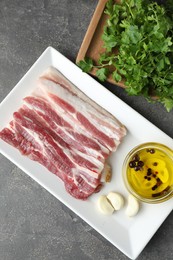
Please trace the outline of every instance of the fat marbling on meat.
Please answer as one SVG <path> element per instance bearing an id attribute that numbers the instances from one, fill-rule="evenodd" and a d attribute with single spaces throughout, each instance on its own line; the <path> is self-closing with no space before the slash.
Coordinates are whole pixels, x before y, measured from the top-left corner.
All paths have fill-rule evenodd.
<path id="1" fill-rule="evenodd" d="M 126 133 L 125 127 L 112 115 L 92 100 L 54 68 L 50 67 L 39 77 L 36 87 L 33 93 L 23 99 L 23 104 L 19 110 L 14 112 L 13 119 L 8 126 L 1 130 L 0 134 L 0 138 L 9 144 L 17 148 L 21 154 L 28 157 L 32 160 L 36 161 L 44 166 L 51 172 L 59 177 L 64 183 L 67 192 L 76 198 L 85 200 L 92 194 L 96 192 L 101 183 L 101 175 L 107 159 L 111 152 L 115 151 L 122 140 Z"/>

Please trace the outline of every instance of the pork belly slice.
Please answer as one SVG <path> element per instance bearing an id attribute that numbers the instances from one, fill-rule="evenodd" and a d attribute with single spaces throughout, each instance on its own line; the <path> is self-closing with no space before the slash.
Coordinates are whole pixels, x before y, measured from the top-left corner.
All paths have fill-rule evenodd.
<path id="1" fill-rule="evenodd" d="M 113 129 L 115 128 L 119 133 L 120 138 L 123 138 L 126 133 L 126 129 L 122 123 L 110 113 L 90 98 L 78 88 L 73 84 L 59 71 L 55 68 L 51 66 L 41 75 L 40 79 L 46 79 L 51 81 L 55 83 L 68 90 L 74 96 L 76 96 L 80 98 L 87 105 L 85 106 L 90 105 L 90 106 L 95 109 L 89 112 L 91 113 L 93 118 L 96 117 L 99 122 L 100 119 L 103 125 L 109 125 L 110 128 L 112 124 Z M 103 115 L 102 120 L 101 119 L 102 114 Z"/>
<path id="2" fill-rule="evenodd" d="M 98 111 L 99 114 L 103 114 L 105 117 L 106 115 L 105 119 L 108 118 L 108 122 L 109 124 L 111 123 L 114 127 L 118 129 L 120 128 L 121 130 L 121 134 L 123 137 L 125 133 L 126 135 L 126 130 L 125 128 L 117 118 L 116 118 L 110 113 L 106 110 L 100 106 L 85 94 L 78 88 L 67 79 L 60 71 L 55 68 L 51 66 L 41 75 L 40 79 L 41 78 L 47 79 L 57 84 L 66 89 L 74 95 L 79 97 L 80 99 L 84 101 L 84 103 L 89 104 Z"/>
<path id="3" fill-rule="evenodd" d="M 24 124 L 24 126 L 32 130 L 33 130 L 33 134 L 39 130 L 44 129 L 43 132 L 48 134 L 52 137 L 54 142 L 66 153 L 68 157 L 70 157 L 73 162 L 81 167 L 83 167 L 92 171 L 93 171 L 92 176 L 93 174 L 95 178 L 98 178 L 98 174 L 102 171 L 104 167 L 104 163 L 103 163 L 89 155 L 86 154 L 79 151 L 73 147 L 72 147 L 67 143 L 50 128 L 47 126 L 47 122 L 42 120 L 42 118 L 34 112 L 36 111 L 30 110 L 27 106 L 23 106 L 18 112 L 14 114 L 14 117 L 21 125 Z"/>
<path id="4" fill-rule="evenodd" d="M 54 109 L 47 100 L 37 97 L 29 96 L 24 99 L 24 101 L 27 106 L 34 111 L 47 123 L 49 128 L 51 129 L 59 136 L 68 144 L 73 147 L 74 147 L 85 154 L 91 155 L 93 157 L 97 159 L 101 162 L 104 162 L 105 158 L 107 158 L 109 154 L 110 153 L 108 149 L 101 144 L 96 140 L 93 139 L 87 132 L 82 129 L 79 128 L 77 124 L 75 127 L 73 120 L 69 121 L 71 120 L 66 121 L 66 115 L 63 114 L 61 110 L 59 111 L 58 109 Z"/>
<path id="5" fill-rule="evenodd" d="M 38 125 L 33 121 L 28 118 L 24 117 L 21 113 L 15 111 L 14 116 L 14 123 L 17 123 L 20 127 L 21 125 L 24 132 L 28 132 L 42 147 L 41 151 L 44 156 L 47 156 L 52 162 L 60 173 L 57 174 L 58 176 L 61 175 L 61 179 L 66 183 L 66 178 L 72 182 L 77 186 L 80 194 L 81 190 L 84 197 L 84 192 L 86 198 L 92 194 L 96 188 L 100 183 L 100 170 L 92 163 L 83 158 L 67 149 L 69 147 L 62 147 L 54 141 L 54 139 L 47 133 L 45 129 Z"/>
<path id="6" fill-rule="evenodd" d="M 4 128 L 0 133 L 0 137 L 6 142 L 18 149 L 21 153 L 23 155 L 27 155 L 30 159 L 38 162 L 41 164 L 64 181 L 64 184 L 67 191 L 69 193 L 74 197 L 78 199 L 86 200 L 90 194 L 91 194 L 95 191 L 95 187 L 91 186 L 86 180 L 85 175 L 84 173 L 84 178 L 80 175 L 74 172 L 74 177 L 72 178 L 64 173 L 58 166 L 57 168 L 57 162 L 52 161 L 52 157 L 50 161 L 50 151 L 46 152 L 45 150 L 43 153 L 42 149 L 36 149 L 38 148 L 38 144 L 36 144 L 35 139 L 30 137 L 26 130 L 23 128 L 17 123 L 13 121 L 12 123 L 13 127 L 13 130 L 8 128 Z M 93 181 L 91 178 L 91 182 L 93 183 Z M 27 140 L 28 137 L 30 141 Z M 97 183 L 96 186 L 98 186 Z"/>
<path id="7" fill-rule="evenodd" d="M 28 141 L 21 133 L 21 131 L 20 126 L 18 126 L 20 130 L 18 131 L 20 132 L 15 132 L 15 129 L 10 128 L 4 128 L 0 133 L 0 138 L 12 146 L 18 149 L 22 155 L 24 155 L 33 160 L 38 162 L 44 166 L 51 172 L 57 175 L 62 179 L 62 176 L 58 174 L 57 173 L 57 169 L 53 163 L 45 156 L 43 154 L 41 150 L 34 147 L 36 144 L 35 140 L 33 139 L 33 144 L 31 140 L 33 138 L 28 138 L 31 139 Z M 13 128 L 14 128 L 14 122 L 10 122 L 13 124 Z"/>
<path id="8" fill-rule="evenodd" d="M 125 127 L 120 124 L 117 124 L 117 120 L 113 121 L 112 116 L 108 116 L 101 113 L 96 109 L 89 103 L 85 103 L 78 97 L 80 96 L 75 95 L 59 84 L 57 84 L 50 80 L 42 78 L 44 79 L 39 79 L 37 92 L 33 93 L 36 95 L 45 97 L 56 110 L 61 112 L 66 119 L 66 120 L 70 120 L 79 127 L 85 131 L 97 140 L 111 151 L 115 151 L 120 142 L 122 138 L 126 133 Z"/>
<path id="9" fill-rule="evenodd" d="M 20 109 L 13 114 L 13 119 L 6 128 L 0 132 L 0 138 L 11 145 L 17 148 L 21 154 L 41 164 L 51 172 L 59 177 L 64 183 L 65 188 L 69 194 L 78 199 L 86 200 L 92 194 L 100 189 L 101 185 L 101 176 L 107 160 L 111 152 L 116 150 L 122 139 L 126 133 L 126 129 L 116 118 L 93 101 L 80 90 L 72 84 L 59 72 L 53 68 L 49 68 L 38 80 L 37 85 L 34 92 L 23 100 L 23 104 Z"/>

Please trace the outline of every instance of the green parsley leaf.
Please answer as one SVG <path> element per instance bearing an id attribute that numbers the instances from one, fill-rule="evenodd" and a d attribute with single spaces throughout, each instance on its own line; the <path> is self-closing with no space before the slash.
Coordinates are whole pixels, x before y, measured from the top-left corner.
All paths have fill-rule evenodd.
<path id="1" fill-rule="evenodd" d="M 100 68 L 102 69 L 98 69 L 96 72 L 96 75 L 99 79 L 101 81 L 105 81 L 109 73 L 109 69 L 107 68 Z"/>
<path id="2" fill-rule="evenodd" d="M 112 51 L 112 47 L 113 48 L 117 45 L 117 41 L 116 36 L 113 35 L 109 35 L 105 33 L 105 34 L 102 35 L 102 39 L 104 42 L 104 47 L 106 48 L 108 52 Z"/>
<path id="3" fill-rule="evenodd" d="M 173 99 L 171 98 L 163 98 L 163 100 L 161 101 L 164 105 L 167 111 L 170 112 L 173 107 Z"/>
<path id="4" fill-rule="evenodd" d="M 94 65 L 93 64 L 93 60 L 90 58 L 86 57 L 85 59 L 78 62 L 77 64 L 82 70 L 82 71 L 87 73 L 91 71 Z"/>
<path id="5" fill-rule="evenodd" d="M 122 79 L 121 75 L 116 71 L 114 71 L 112 75 L 113 79 L 117 82 L 120 82 Z"/>
<path id="6" fill-rule="evenodd" d="M 126 90 L 129 95 L 142 95 L 150 102 L 152 101 L 151 94 L 157 95 L 157 100 L 154 102 L 161 102 L 169 112 L 173 107 L 173 85 L 172 87 L 173 79 L 173 0 L 168 0 L 164 1 L 164 5 L 159 5 L 156 1 L 144 0 L 120 0 L 118 3 L 113 0 L 108 0 L 104 11 L 107 16 L 107 23 L 103 30 L 102 36 L 104 53 L 103 51 L 95 65 L 89 57 L 78 63 L 84 72 L 88 72 L 94 68 L 97 68 L 96 76 L 103 82 L 110 74 L 116 83 L 124 79 Z"/>

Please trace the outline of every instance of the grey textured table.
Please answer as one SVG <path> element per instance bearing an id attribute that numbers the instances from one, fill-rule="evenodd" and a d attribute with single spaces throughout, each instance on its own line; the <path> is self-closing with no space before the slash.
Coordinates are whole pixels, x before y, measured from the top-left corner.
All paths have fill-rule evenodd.
<path id="1" fill-rule="evenodd" d="M 76 215 L 18 168 L 4 157 L 0 154 L 0 260 L 27 260 L 31 259 L 42 260 L 70 260 L 74 259 L 79 260 L 113 260 L 118 259 L 124 260 L 128 258 L 123 254 Z M 0 102 L 5 97 L 45 49 L 51 45 L 74 62 L 92 15 L 97 4 L 97 0 L 29 0 L 25 1 L 21 0 L 0 0 Z M 105 83 L 104 85 L 124 101 L 170 136 L 173 138 L 173 111 L 168 114 L 160 104 L 149 104 L 141 97 L 129 97 L 123 89 Z M 173 214 L 172 212 L 161 226 L 138 258 L 140 260 L 150 259 L 152 260 L 173 259 Z"/>

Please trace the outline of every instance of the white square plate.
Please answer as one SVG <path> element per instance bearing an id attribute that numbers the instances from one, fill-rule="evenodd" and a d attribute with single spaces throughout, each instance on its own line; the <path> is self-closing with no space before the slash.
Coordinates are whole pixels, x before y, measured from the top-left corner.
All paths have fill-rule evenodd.
<path id="1" fill-rule="evenodd" d="M 21 105 L 22 98 L 30 94 L 35 87 L 35 82 L 41 73 L 50 66 L 54 66 L 74 84 L 96 102 L 110 112 L 122 122 L 126 127 L 128 131 L 127 135 L 118 149 L 110 158 L 113 170 L 113 177 L 111 183 L 106 185 L 99 193 L 93 195 L 86 201 L 81 201 L 73 198 L 65 191 L 64 186 L 61 180 L 51 173 L 45 168 L 37 163 L 23 156 L 14 148 L 0 140 L 0 149 L 1 153 L 14 163 L 73 211 L 77 214 L 101 234 L 115 246 L 130 258 L 135 259 L 140 253 L 157 230 L 166 218 L 173 208 L 172 200 L 156 205 L 142 204 L 139 214 L 133 218 L 128 218 L 125 214 L 126 205 L 122 210 L 110 216 L 105 216 L 99 213 L 96 204 L 98 197 L 102 194 L 106 194 L 110 191 L 116 191 L 122 193 L 126 199 L 128 194 L 123 184 L 121 173 L 122 165 L 124 159 L 127 153 L 135 146 L 141 143 L 152 141 L 163 143 L 173 149 L 173 140 L 168 136 L 140 115 L 87 74 L 82 72 L 78 67 L 57 51 L 49 46 L 26 74 L 13 89 L 3 101 L 0 106 L 0 130 L 5 127 L 12 118 L 13 112 L 17 110 Z"/>

